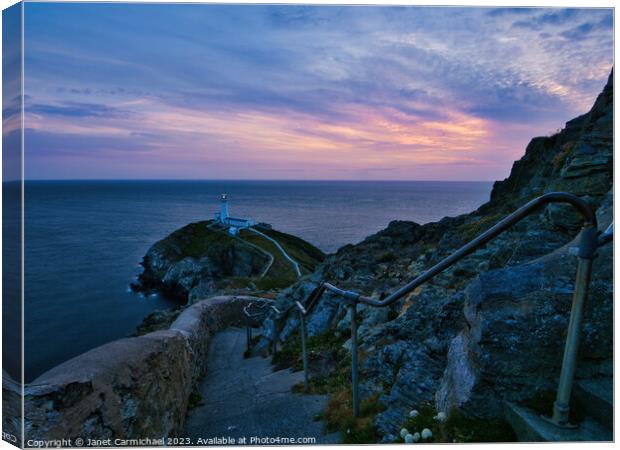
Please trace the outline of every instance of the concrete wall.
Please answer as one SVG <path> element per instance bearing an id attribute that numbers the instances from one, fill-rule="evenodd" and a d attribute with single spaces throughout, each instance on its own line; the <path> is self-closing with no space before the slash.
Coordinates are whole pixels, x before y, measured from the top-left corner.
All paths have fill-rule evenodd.
<path id="1" fill-rule="evenodd" d="M 136 337 L 117 340 L 91 350 L 48 371 L 25 387 L 25 421 L 26 447 L 29 439 L 145 438 L 158 439 L 175 435 L 183 429 L 189 397 L 206 368 L 206 357 L 211 335 L 229 326 L 243 324 L 243 307 L 257 297 L 223 296 L 201 301 L 186 309 L 168 329 Z"/>

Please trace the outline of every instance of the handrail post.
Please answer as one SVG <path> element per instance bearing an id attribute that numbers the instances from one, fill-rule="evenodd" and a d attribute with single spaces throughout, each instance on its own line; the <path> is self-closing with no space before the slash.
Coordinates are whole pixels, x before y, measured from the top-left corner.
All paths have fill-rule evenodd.
<path id="1" fill-rule="evenodd" d="M 299 311 L 300 316 L 301 332 L 302 356 L 303 360 L 304 380 L 304 386 L 305 392 L 308 392 L 309 386 L 308 362 L 308 358 L 306 340 L 306 329 L 305 316 L 303 312 Z"/>
<path id="2" fill-rule="evenodd" d="M 273 335 L 273 348 L 272 353 L 275 357 L 275 355 L 277 351 L 277 327 L 276 318 L 274 318 L 273 321 L 273 329 L 272 327 Z"/>
<path id="3" fill-rule="evenodd" d="M 569 423 L 569 405 L 577 360 L 580 336 L 585 302 L 587 297 L 591 274 L 593 261 L 596 255 L 596 249 L 598 245 L 596 227 L 588 224 L 583 228 L 579 250 L 577 271 L 575 285 L 562 365 L 556 399 L 553 406 L 553 414 L 550 420 L 554 425 L 564 428 L 574 428 L 575 426 Z"/>
<path id="4" fill-rule="evenodd" d="M 358 335 L 357 312 L 357 301 L 352 301 L 349 307 L 350 312 L 351 332 L 351 347 L 352 379 L 352 395 L 353 411 L 354 417 L 359 417 L 359 391 L 358 368 Z"/>

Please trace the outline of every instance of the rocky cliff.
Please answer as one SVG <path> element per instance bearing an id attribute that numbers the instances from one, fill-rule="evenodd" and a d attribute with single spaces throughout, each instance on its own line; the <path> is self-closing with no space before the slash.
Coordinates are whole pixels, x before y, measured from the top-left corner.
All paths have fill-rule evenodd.
<path id="1" fill-rule="evenodd" d="M 281 253 L 272 243 L 258 235 L 243 231 L 237 236 L 232 236 L 212 221 L 204 221 L 187 225 L 154 244 L 142 260 L 143 272 L 132 286 L 134 290 L 144 292 L 158 291 L 169 297 L 176 298 L 183 303 L 203 299 L 218 293 L 236 293 L 261 292 L 288 286 L 297 279 L 289 263 L 283 259 Z M 266 228 L 263 233 L 278 240 L 282 247 L 299 261 L 302 271 L 306 273 L 312 271 L 324 258 L 323 253 L 312 245 L 296 237 Z"/>
<path id="2" fill-rule="evenodd" d="M 366 400 L 378 399 L 372 418 L 377 440 L 394 441 L 410 410 L 426 408 L 483 421 L 501 421 L 504 400 L 531 404 L 547 398 L 557 383 L 574 284 L 576 261 L 572 249 L 580 228 L 579 217 L 567 206 L 550 205 L 530 217 L 389 308 L 360 308 L 361 390 Z M 378 298 L 415 277 L 532 198 L 551 191 L 568 191 L 586 200 L 597 212 L 602 229 L 613 220 L 612 160 L 613 156 L 613 79 L 612 74 L 589 112 L 568 122 L 563 130 L 552 136 L 533 138 L 522 158 L 515 163 L 508 178 L 495 183 L 489 201 L 472 213 L 423 225 L 395 220 L 384 230 L 355 245 L 348 245 L 328 257 L 312 275 L 279 294 L 277 302 L 283 309 L 296 300 L 303 300 L 323 280 Z M 586 313 L 578 377 L 610 376 L 612 368 L 612 247 L 599 250 Z M 348 320 L 343 302 L 326 295 L 307 321 L 310 336 L 331 336 L 346 348 Z M 340 359 L 327 356 L 328 349 L 318 350 L 311 360 L 316 388 L 335 382 L 334 371 L 342 371 L 342 354 Z M 298 319 L 293 314 L 280 324 L 279 339 L 291 349 L 297 344 Z M 334 396 L 348 388 L 346 383 L 333 385 Z M 484 430 L 478 434 L 458 439 L 485 440 Z M 298 364 L 295 350 L 287 364 Z M 272 338 L 268 326 L 264 343 Z"/>

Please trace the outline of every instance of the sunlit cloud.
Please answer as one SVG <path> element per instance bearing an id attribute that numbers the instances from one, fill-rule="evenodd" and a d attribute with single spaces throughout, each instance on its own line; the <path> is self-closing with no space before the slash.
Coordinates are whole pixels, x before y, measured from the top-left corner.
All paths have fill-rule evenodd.
<path id="1" fill-rule="evenodd" d="M 590 107 L 611 69 L 613 41 L 611 10 L 504 9 L 470 8 L 312 7 L 282 6 L 54 4 L 31 3 L 27 5 L 26 66 L 26 124 L 27 176 L 34 178 L 242 178 L 497 179 L 506 176 L 514 159 L 520 157 L 530 137 L 551 132 Z"/>

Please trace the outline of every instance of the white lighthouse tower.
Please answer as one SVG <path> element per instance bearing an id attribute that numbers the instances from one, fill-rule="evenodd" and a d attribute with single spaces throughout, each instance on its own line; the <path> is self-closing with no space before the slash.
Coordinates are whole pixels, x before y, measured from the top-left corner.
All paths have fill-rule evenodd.
<path id="1" fill-rule="evenodd" d="M 220 211 L 214 214 L 215 222 L 227 228 L 230 235 L 238 235 L 239 230 L 251 227 L 257 224 L 256 222 L 250 219 L 232 217 L 229 215 L 228 202 L 228 197 L 225 193 L 221 195 L 220 202 Z"/>
<path id="2" fill-rule="evenodd" d="M 228 218 L 229 218 L 228 205 L 227 195 L 228 194 L 224 193 L 221 195 L 220 210 L 220 214 L 219 218 L 222 223 L 226 223 Z"/>

